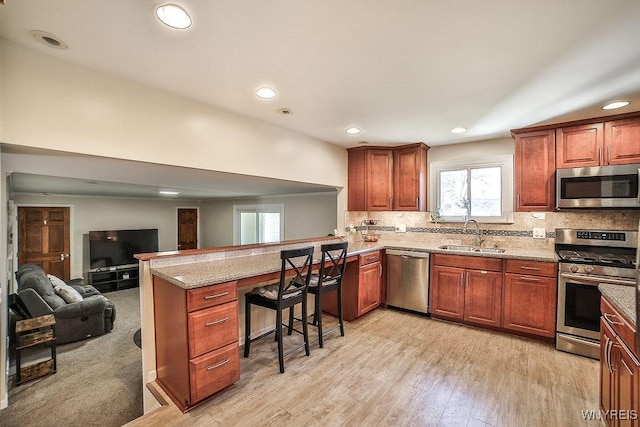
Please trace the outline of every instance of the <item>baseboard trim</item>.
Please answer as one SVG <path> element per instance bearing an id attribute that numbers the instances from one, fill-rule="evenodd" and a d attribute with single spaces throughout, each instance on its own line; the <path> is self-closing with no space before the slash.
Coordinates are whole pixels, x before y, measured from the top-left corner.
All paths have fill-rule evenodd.
<path id="1" fill-rule="evenodd" d="M 0 400 L 0 410 L 4 409 L 8 407 L 8 399 L 2 399 L 4 400 Z"/>

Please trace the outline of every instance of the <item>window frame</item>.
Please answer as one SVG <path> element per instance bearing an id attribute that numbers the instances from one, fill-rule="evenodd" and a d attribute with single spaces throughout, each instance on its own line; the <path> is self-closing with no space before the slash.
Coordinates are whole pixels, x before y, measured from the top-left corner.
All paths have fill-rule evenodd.
<path id="1" fill-rule="evenodd" d="M 514 223 L 514 155 L 500 155 L 484 158 L 480 158 L 473 160 L 461 160 L 434 162 L 430 164 L 430 193 L 429 208 L 432 213 L 438 206 L 440 199 L 441 188 L 440 181 L 440 173 L 442 172 L 466 169 L 468 172 L 470 169 L 500 167 L 501 171 L 501 216 L 485 217 L 487 216 L 470 216 L 470 208 L 468 208 L 469 215 L 462 217 L 443 216 L 439 222 L 463 222 L 469 219 L 473 219 L 481 223 Z"/>
<path id="2" fill-rule="evenodd" d="M 233 245 L 240 245 L 241 239 L 240 240 L 241 224 L 241 213 L 280 213 L 280 241 L 284 241 L 285 231 L 284 226 L 285 204 L 251 204 L 249 205 L 233 205 Z M 260 244 L 265 242 L 257 242 L 254 244 Z M 257 228 L 258 234 L 259 238 L 259 230 Z M 273 242 L 266 242 L 269 243 L 275 243 Z"/>

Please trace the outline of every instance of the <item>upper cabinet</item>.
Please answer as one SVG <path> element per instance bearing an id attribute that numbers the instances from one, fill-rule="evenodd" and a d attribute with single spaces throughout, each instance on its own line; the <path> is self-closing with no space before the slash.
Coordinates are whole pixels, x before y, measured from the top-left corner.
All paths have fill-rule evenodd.
<path id="1" fill-rule="evenodd" d="M 557 155 L 556 162 L 556 168 L 584 167 L 640 163 L 640 118 L 618 120 L 601 122 L 576 126 L 562 127 L 556 130 Z"/>
<path id="2" fill-rule="evenodd" d="M 640 163 L 640 112 L 556 124 L 545 125 L 511 130 L 512 135 L 515 139 L 515 169 L 516 211 L 551 211 L 555 209 L 555 170 L 561 168 L 586 167 Z"/>
<path id="3" fill-rule="evenodd" d="M 427 151 L 429 147 L 422 143 L 395 147 L 356 147 L 348 150 L 348 209 L 352 211 L 388 211 L 392 210 L 407 211 L 425 211 L 427 203 Z"/>
<path id="4" fill-rule="evenodd" d="M 550 211 L 554 209 L 555 201 L 555 135 L 554 130 L 518 134 L 515 138 L 515 178 L 516 200 L 516 211 Z"/>

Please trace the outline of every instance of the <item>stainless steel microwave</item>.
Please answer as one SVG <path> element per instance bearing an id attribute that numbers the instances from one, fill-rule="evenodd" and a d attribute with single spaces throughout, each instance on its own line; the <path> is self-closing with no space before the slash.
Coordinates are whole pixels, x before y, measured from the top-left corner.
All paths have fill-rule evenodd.
<path id="1" fill-rule="evenodd" d="M 640 208 L 639 180 L 640 172 L 640 164 L 632 164 L 628 165 L 622 165 L 576 168 L 564 168 L 556 170 L 556 209 L 571 208 Z"/>

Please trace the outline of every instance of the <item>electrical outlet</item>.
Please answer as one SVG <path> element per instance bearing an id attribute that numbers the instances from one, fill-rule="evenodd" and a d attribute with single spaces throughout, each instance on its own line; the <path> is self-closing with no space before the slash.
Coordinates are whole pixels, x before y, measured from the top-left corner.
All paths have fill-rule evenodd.
<path id="1" fill-rule="evenodd" d="M 546 232 L 545 228 L 540 228 L 534 227 L 533 230 L 533 238 L 535 238 L 542 239 L 546 237 Z"/>
<path id="2" fill-rule="evenodd" d="M 395 228 L 395 232 L 402 233 L 406 232 L 406 225 L 404 224 L 397 224 Z"/>
<path id="3" fill-rule="evenodd" d="M 531 215 L 532 218 L 536 219 L 540 219 L 544 220 L 545 218 L 546 213 L 544 212 L 532 212 Z"/>

